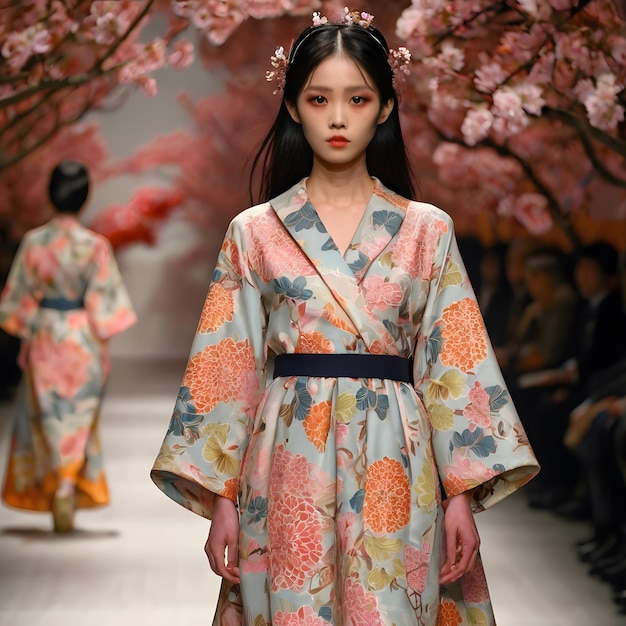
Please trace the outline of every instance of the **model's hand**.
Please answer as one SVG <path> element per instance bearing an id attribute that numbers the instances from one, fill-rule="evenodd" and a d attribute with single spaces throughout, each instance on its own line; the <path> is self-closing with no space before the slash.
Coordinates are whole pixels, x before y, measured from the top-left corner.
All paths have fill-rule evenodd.
<path id="1" fill-rule="evenodd" d="M 456 581 L 464 574 L 473 568 L 477 557 L 480 541 L 471 509 L 471 492 L 465 492 L 449 498 L 446 502 L 444 517 L 445 537 L 445 551 L 446 559 L 440 571 L 440 584 L 448 584 Z"/>
<path id="2" fill-rule="evenodd" d="M 239 516 L 238 512 L 233 501 L 225 497 L 215 496 L 213 515 L 209 535 L 205 545 L 205 549 L 211 568 L 216 574 L 233 583 L 239 583 L 239 570 L 237 566 L 238 556 Z"/>
<path id="3" fill-rule="evenodd" d="M 18 366 L 23 372 L 27 371 L 30 367 L 30 342 L 26 340 L 21 341 L 20 349 L 18 354 L 17 361 Z"/>

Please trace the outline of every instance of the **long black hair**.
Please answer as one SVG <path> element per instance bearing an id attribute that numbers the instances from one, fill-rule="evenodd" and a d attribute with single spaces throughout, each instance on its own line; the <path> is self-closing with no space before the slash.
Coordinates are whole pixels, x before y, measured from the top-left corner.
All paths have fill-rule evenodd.
<path id="1" fill-rule="evenodd" d="M 409 199 L 415 199 L 413 177 L 401 130 L 398 106 L 398 97 L 393 85 L 393 72 L 388 61 L 389 47 L 381 32 L 373 27 L 366 28 L 356 24 L 327 24 L 306 28 L 293 43 L 289 57 L 289 65 L 286 73 L 283 97 L 278 114 L 253 161 L 249 187 L 251 200 L 255 201 L 253 190 L 256 172 L 260 174 L 258 201 L 266 201 L 280 194 L 311 173 L 313 162 L 313 152 L 305 138 L 301 126 L 292 119 L 285 102 L 295 103 L 300 92 L 315 69 L 322 61 L 340 52 L 353 60 L 372 80 L 379 94 L 381 103 L 394 100 L 393 110 L 386 121 L 378 125 L 376 132 L 366 151 L 366 163 L 369 174 L 376 177 L 390 189 Z"/>
<path id="2" fill-rule="evenodd" d="M 77 214 L 83 206 L 88 196 L 90 185 L 88 170 L 82 163 L 76 161 L 69 160 L 59 163 L 53 170 L 50 177 L 48 190 L 50 200 L 59 213 L 70 214 Z"/>

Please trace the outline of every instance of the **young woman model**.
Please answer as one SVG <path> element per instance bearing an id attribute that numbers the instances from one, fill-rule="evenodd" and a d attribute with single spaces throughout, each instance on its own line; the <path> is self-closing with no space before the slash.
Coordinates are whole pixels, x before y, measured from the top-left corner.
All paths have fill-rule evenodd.
<path id="1" fill-rule="evenodd" d="M 333 24 L 314 13 L 314 24 L 297 38 L 287 59 L 280 48 L 273 59 L 283 98 L 277 118 L 256 162 L 262 166 L 262 203 L 235 217 L 223 242 L 170 426 L 151 474 L 154 481 L 170 498 L 212 521 L 205 549 L 213 571 L 224 578 L 214 624 L 411 625 L 494 623 L 478 551 L 479 540 L 472 512 L 493 504 L 529 480 L 538 469 L 504 385 L 456 245 L 450 216 L 431 205 L 415 201 L 400 128 L 393 68 L 406 60 L 406 51 L 391 51 L 369 15 L 346 11 L 344 18 Z"/>
<path id="2" fill-rule="evenodd" d="M 0 302 L 0 327 L 22 339 L 18 362 L 24 374 L 18 392 L 15 425 L 2 496 L 6 505 L 31 511 L 52 511 L 55 531 L 62 532 L 72 531 L 74 509 L 106 505 L 109 499 L 98 438 L 97 419 L 109 368 L 108 339 L 133 325 L 136 318 L 108 241 L 80 224 L 77 218 L 89 195 L 89 177 L 86 168 L 78 162 L 64 161 L 53 170 L 49 183 L 49 198 L 57 213 L 48 223 L 25 234 L 12 265 Z"/>

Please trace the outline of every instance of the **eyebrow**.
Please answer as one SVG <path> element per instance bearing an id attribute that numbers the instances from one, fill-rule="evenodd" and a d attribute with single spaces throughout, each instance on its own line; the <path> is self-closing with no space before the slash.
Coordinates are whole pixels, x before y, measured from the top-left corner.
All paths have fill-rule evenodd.
<path id="1" fill-rule="evenodd" d="M 376 91 L 374 89 L 365 83 L 358 85 L 350 86 L 343 89 L 344 92 L 350 92 L 367 90 L 372 92 Z M 302 90 L 305 91 L 331 92 L 335 89 L 321 85 L 309 84 Z"/>

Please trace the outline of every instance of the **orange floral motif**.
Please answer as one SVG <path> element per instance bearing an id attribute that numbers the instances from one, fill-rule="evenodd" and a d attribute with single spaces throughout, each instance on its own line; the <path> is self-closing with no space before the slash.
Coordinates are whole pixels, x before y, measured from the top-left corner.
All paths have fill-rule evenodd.
<path id="1" fill-rule="evenodd" d="M 408 523 L 410 514 L 410 488 L 409 481 L 400 462 L 396 460 L 386 457 L 374 462 L 367 468 L 366 487 L 363 508 L 363 516 L 365 524 L 377 535 L 383 535 L 395 532 Z"/>
<path id="2" fill-rule="evenodd" d="M 231 478 L 225 481 L 223 491 L 222 489 L 221 495 L 230 499 L 236 501 L 238 493 L 238 482 L 237 478 Z"/>
<path id="3" fill-rule="evenodd" d="M 444 340 L 441 356 L 441 364 L 450 367 L 456 367 L 465 372 L 469 372 L 477 364 L 482 362 L 487 357 L 488 344 L 486 332 L 478 304 L 475 300 L 468 297 L 453 303 L 444 310 L 441 321 L 441 329 Z"/>
<path id="4" fill-rule="evenodd" d="M 454 601 L 445 599 L 441 601 L 437 618 L 436 626 L 457 626 L 463 622 L 462 617 Z"/>
<path id="5" fill-rule="evenodd" d="M 333 352 L 333 343 L 328 339 L 319 331 L 315 331 L 307 333 L 302 333 L 299 335 L 297 344 L 295 350 L 296 353 L 310 354 L 331 353 Z"/>
<path id="6" fill-rule="evenodd" d="M 345 320 L 341 318 L 336 314 L 332 303 L 329 303 L 324 306 L 323 313 L 324 318 L 328 320 L 332 325 L 341 330 L 355 334 L 355 328 L 353 324 L 349 320 Z"/>
<path id="7" fill-rule="evenodd" d="M 323 452 L 325 449 L 330 425 L 331 405 L 329 400 L 313 405 L 310 411 L 304 421 L 303 426 L 308 439 L 314 444 L 318 451 Z"/>
<path id="8" fill-rule="evenodd" d="M 189 362 L 181 385 L 188 387 L 198 412 L 206 412 L 211 410 L 219 403 L 234 399 L 241 396 L 242 385 L 256 370 L 254 351 L 248 340 L 237 342 L 230 338 L 226 338 L 216 344 L 208 346 L 202 351 L 194 355 Z"/>
<path id="9" fill-rule="evenodd" d="M 211 333 L 217 331 L 226 321 L 232 321 L 234 312 L 234 303 L 232 293 L 224 288 L 220 283 L 214 283 L 211 288 L 207 296 L 202 312 L 198 328 L 198 332 L 205 333 Z"/>

